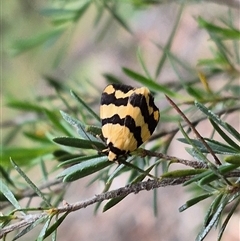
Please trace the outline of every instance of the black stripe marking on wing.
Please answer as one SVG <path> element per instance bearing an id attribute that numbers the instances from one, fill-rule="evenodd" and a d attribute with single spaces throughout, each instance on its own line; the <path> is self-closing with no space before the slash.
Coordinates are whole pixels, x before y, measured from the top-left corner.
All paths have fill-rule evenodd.
<path id="1" fill-rule="evenodd" d="M 133 135 L 137 142 L 137 146 L 140 146 L 143 142 L 141 136 L 141 128 L 140 126 L 136 126 L 135 121 L 130 115 L 128 115 L 124 118 L 120 118 L 118 114 L 116 114 L 109 118 L 102 119 L 102 126 L 106 125 L 107 124 L 119 124 L 119 125 L 127 127 Z"/>
<path id="2" fill-rule="evenodd" d="M 145 123 L 148 124 L 148 128 L 151 134 L 152 134 L 155 129 L 156 125 L 157 125 L 158 122 L 159 121 L 154 119 L 154 112 L 150 115 L 149 112 L 148 107 L 145 96 L 144 96 L 141 94 L 137 94 L 133 93 L 129 98 L 129 100 L 130 104 L 134 107 L 139 107 Z M 153 98 L 150 94 L 149 97 L 149 106 L 153 108 L 154 111 L 159 111 L 158 110 L 153 101 Z"/>

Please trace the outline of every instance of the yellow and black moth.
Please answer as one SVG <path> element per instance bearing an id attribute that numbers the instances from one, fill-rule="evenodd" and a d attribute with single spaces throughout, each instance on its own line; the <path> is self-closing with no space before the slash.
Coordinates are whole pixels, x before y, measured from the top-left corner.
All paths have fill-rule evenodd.
<path id="1" fill-rule="evenodd" d="M 109 84 L 103 91 L 101 99 L 100 113 L 100 117 L 102 121 L 102 132 L 107 144 L 108 150 L 108 157 L 109 161 L 117 160 L 119 156 L 127 154 L 137 149 L 142 144 L 150 138 L 158 123 L 160 115 L 158 109 L 154 103 L 154 99 L 147 87 L 135 88 L 127 85 L 117 84 Z"/>

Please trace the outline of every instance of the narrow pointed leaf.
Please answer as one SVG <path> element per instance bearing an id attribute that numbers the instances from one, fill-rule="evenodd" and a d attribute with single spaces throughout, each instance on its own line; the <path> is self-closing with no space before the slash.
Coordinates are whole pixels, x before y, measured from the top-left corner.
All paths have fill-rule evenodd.
<path id="1" fill-rule="evenodd" d="M 103 2 L 104 6 L 112 15 L 115 20 L 126 30 L 130 33 L 132 34 L 132 31 L 125 21 L 122 19 L 116 11 L 116 10 L 108 6 L 106 2 L 104 0 Z"/>
<path id="2" fill-rule="evenodd" d="M 18 40 L 14 43 L 13 48 L 13 54 L 16 55 L 41 45 L 44 43 L 49 42 L 47 43 L 51 42 L 52 45 L 63 33 L 65 29 L 66 28 L 56 28 L 56 29 L 35 35 L 27 39 Z"/>
<path id="3" fill-rule="evenodd" d="M 59 144 L 71 147 L 86 149 L 97 149 L 95 148 L 103 149 L 105 146 L 100 142 L 93 141 L 70 137 L 56 137 L 58 138 L 54 138 L 53 141 Z"/>
<path id="4" fill-rule="evenodd" d="M 46 146 L 28 148 L 18 147 L 5 147 L 2 152 L 2 156 L 0 156 L 0 161 L 2 166 L 5 167 L 9 167 L 11 166 L 11 162 L 9 160 L 10 157 L 18 161 L 16 161 L 20 166 L 27 165 L 31 165 L 33 160 L 42 156 L 47 155 L 55 150 L 57 148 L 53 145 L 44 145 Z"/>
<path id="5" fill-rule="evenodd" d="M 236 150 L 240 150 L 240 146 L 236 143 L 234 142 L 232 138 L 231 138 L 223 131 L 222 130 L 211 118 L 210 121 L 214 128 L 214 130 L 216 130 L 226 142 L 227 143 L 232 147 L 236 149 Z"/>
<path id="6" fill-rule="evenodd" d="M 51 220 L 53 216 L 48 216 L 48 218 L 43 227 L 36 241 L 43 241 L 45 237 L 46 232 L 50 224 Z"/>
<path id="7" fill-rule="evenodd" d="M 178 11 L 177 16 L 175 18 L 174 25 L 172 29 L 166 44 L 164 47 L 164 53 L 162 57 L 160 59 L 158 63 L 156 71 L 155 76 L 158 77 L 166 61 L 168 54 L 170 51 L 172 43 L 175 38 L 175 34 L 177 33 L 177 29 L 181 21 L 180 20 L 184 8 L 184 4 L 181 4 Z M 183 62 L 182 59 L 181 62 Z"/>
<path id="8" fill-rule="evenodd" d="M 224 195 L 224 193 L 219 193 L 217 196 L 212 202 L 209 208 L 206 213 L 204 220 L 204 224 L 202 225 L 207 226 L 213 215 L 217 209 Z"/>
<path id="9" fill-rule="evenodd" d="M 72 158 L 70 158 L 67 160 L 59 164 L 58 167 L 66 166 L 71 165 L 72 165 L 85 161 L 99 157 L 99 154 L 95 155 L 89 156 L 80 156 Z"/>
<path id="10" fill-rule="evenodd" d="M 54 222 L 54 224 L 49 227 L 46 231 L 44 237 L 44 239 L 48 237 L 50 235 L 55 231 L 57 230 L 57 229 L 67 216 L 69 213 L 70 212 L 68 212 L 64 213 L 59 219 L 56 219 L 58 220 Z"/>
<path id="11" fill-rule="evenodd" d="M 165 173 L 161 175 L 161 178 L 168 178 L 179 177 L 183 177 L 190 176 L 202 173 L 206 171 L 208 169 L 188 169 L 184 170 L 176 170 Z"/>
<path id="12" fill-rule="evenodd" d="M 112 164 L 112 162 L 109 162 L 107 156 L 99 156 L 101 157 L 94 158 L 80 163 L 70 167 L 66 169 L 57 176 L 60 177 L 64 177 L 63 181 L 66 182 L 71 182 L 89 175 L 94 173 Z"/>
<path id="13" fill-rule="evenodd" d="M 123 200 L 126 196 L 122 196 L 124 197 L 120 197 L 114 198 L 107 202 L 103 208 L 103 212 L 105 212 L 110 209 Z"/>
<path id="14" fill-rule="evenodd" d="M 45 109 L 45 113 L 49 119 L 53 124 L 55 128 L 56 128 L 62 132 L 67 135 L 69 135 L 72 133 L 69 133 L 67 129 L 63 126 L 59 119 L 60 118 L 62 117 L 58 115 L 60 114 L 58 113 L 56 113 L 56 112 Z"/>
<path id="15" fill-rule="evenodd" d="M 74 91 L 71 91 L 71 94 L 83 107 L 85 109 L 97 120 L 100 121 L 100 117 L 84 102 Z"/>
<path id="16" fill-rule="evenodd" d="M 123 68 L 124 73 L 136 81 L 149 88 L 150 90 L 155 91 L 161 92 L 172 97 L 175 97 L 177 94 L 174 92 L 173 92 L 166 87 L 155 82 L 154 81 L 143 76 L 138 73 L 131 70 L 127 68 Z"/>
<path id="17" fill-rule="evenodd" d="M 79 21 L 79 20 L 84 14 L 90 6 L 91 2 L 92 3 L 91 1 L 87 1 L 83 6 L 76 11 L 74 15 L 75 15 L 73 19 L 73 21 Z"/>
<path id="18" fill-rule="evenodd" d="M 219 154 L 230 155 L 238 154 L 237 152 L 236 154 L 236 149 L 232 148 L 232 147 L 214 140 L 213 140 L 206 138 L 205 139 L 205 140 L 213 151 L 214 151 L 215 154 Z M 209 152 L 206 148 L 201 141 L 193 139 L 190 139 L 192 143 L 204 153 L 209 153 Z M 179 138 L 178 140 L 184 143 L 189 144 L 189 143 L 186 139 L 182 138 Z"/>
<path id="19" fill-rule="evenodd" d="M 89 133 L 93 135 L 94 136 L 101 136 L 102 135 L 102 131 L 101 127 L 98 126 L 88 125 L 85 127 L 87 133 Z"/>
<path id="20" fill-rule="evenodd" d="M 206 199 L 207 198 L 213 195 L 212 193 L 207 193 L 202 195 L 189 200 L 183 205 L 179 208 L 179 212 L 185 211 L 185 210 L 199 202 Z"/>
<path id="21" fill-rule="evenodd" d="M 213 34 L 213 33 L 218 34 L 221 38 L 228 39 L 238 39 L 239 41 L 240 35 L 240 31 L 237 29 L 231 28 L 225 28 L 217 26 L 212 23 L 208 22 L 201 17 L 200 16 L 197 20 L 200 27 L 204 28 L 209 31 L 209 32 Z"/>
<path id="22" fill-rule="evenodd" d="M 118 84 L 122 83 L 122 81 L 112 74 L 108 73 L 107 73 L 103 74 L 103 75 L 107 81 L 107 82 L 112 84 L 113 83 L 117 83 Z"/>
<path id="23" fill-rule="evenodd" d="M 234 164 L 240 166 L 240 155 L 236 155 L 238 156 L 229 156 L 224 159 L 225 161 L 226 162 L 232 164 Z"/>
<path id="24" fill-rule="evenodd" d="M 15 185 L 13 181 L 10 176 L 10 173 L 8 172 L 0 165 L 0 173 L 1 179 L 5 179 L 8 184 L 14 187 L 15 187 Z"/>
<path id="25" fill-rule="evenodd" d="M 2 180 L 0 186 L 0 191 L 8 200 L 16 209 L 21 209 L 21 207 L 19 203 L 12 192 L 8 187 Z"/>
<path id="26" fill-rule="evenodd" d="M 195 104 L 197 108 L 210 118 L 218 124 L 222 126 L 223 127 L 239 141 L 240 141 L 240 133 L 234 128 L 227 123 L 223 121 L 215 114 L 210 110 L 207 108 L 202 104 L 196 101 L 195 100 Z"/>
<path id="27" fill-rule="evenodd" d="M 76 128 L 79 135 L 83 138 L 89 140 L 98 142 L 99 140 L 95 137 L 89 133 L 88 132 L 87 134 L 85 129 L 86 129 L 85 125 L 78 120 L 70 116 L 66 113 L 62 111 L 60 111 L 61 114 L 66 121 L 71 125 Z"/>
<path id="28" fill-rule="evenodd" d="M 230 211 L 228 211 L 227 217 L 226 217 L 224 222 L 223 223 L 219 232 L 217 241 L 220 241 L 225 230 L 230 219 L 237 209 L 240 203 L 240 196 L 236 201 L 234 205 L 232 206 Z"/>
<path id="29" fill-rule="evenodd" d="M 46 204 L 47 206 L 51 207 L 51 205 L 44 195 L 43 194 L 37 187 L 29 178 L 13 160 L 12 159 L 10 160 L 13 166 L 29 185 L 37 194 L 38 196 L 42 198 L 42 199 Z"/>
<path id="30" fill-rule="evenodd" d="M 199 181 L 199 185 L 201 186 L 209 184 L 209 183 L 218 179 L 219 179 L 219 176 L 218 176 L 214 173 L 213 172 L 209 174 L 204 177 Z M 223 175 L 223 176 L 229 172 L 234 170 L 238 168 L 240 166 L 236 165 L 227 164 L 225 165 L 220 166 L 218 170 L 219 170 L 219 174 Z"/>
<path id="31" fill-rule="evenodd" d="M 206 236 L 210 231 L 214 225 L 220 217 L 222 213 L 222 212 L 225 207 L 227 203 L 227 201 L 225 201 L 221 203 L 212 217 L 212 218 L 209 222 L 207 226 L 204 226 L 197 236 L 196 241 L 203 241 Z"/>
<path id="32" fill-rule="evenodd" d="M 34 112 L 38 113 L 43 111 L 43 107 L 42 107 L 38 104 L 33 103 L 30 101 L 26 102 L 28 101 L 13 100 L 11 102 L 10 100 L 7 104 L 9 107 L 24 111 Z"/>

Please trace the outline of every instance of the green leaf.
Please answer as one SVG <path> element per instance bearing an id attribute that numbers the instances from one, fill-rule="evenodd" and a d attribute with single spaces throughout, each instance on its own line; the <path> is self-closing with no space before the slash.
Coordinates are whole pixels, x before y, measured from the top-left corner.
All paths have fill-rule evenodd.
<path id="1" fill-rule="evenodd" d="M 130 33 L 132 34 L 132 31 L 125 21 L 120 17 L 114 8 L 112 8 L 108 5 L 107 5 L 106 1 L 103 1 L 104 6 L 112 15 L 115 20 L 126 30 Z"/>
<path id="2" fill-rule="evenodd" d="M 104 14 L 104 7 L 100 2 L 96 2 L 95 0 L 94 4 L 95 4 L 97 9 L 97 13 L 94 21 L 94 25 L 95 27 L 100 23 L 102 18 L 103 18 Z"/>
<path id="3" fill-rule="evenodd" d="M 207 66 L 207 67 L 212 69 L 212 71 L 218 71 L 222 70 L 222 68 L 217 66 L 219 65 L 223 66 L 228 64 L 228 63 L 225 59 L 220 56 L 221 57 L 215 56 L 215 58 L 213 59 L 202 59 L 198 60 L 198 64 L 196 65 L 201 66 Z"/>
<path id="4" fill-rule="evenodd" d="M 5 179 L 7 183 L 13 187 L 15 187 L 15 185 L 12 179 L 11 178 L 9 170 L 7 172 L 0 164 L 0 175 L 2 180 Z"/>
<path id="5" fill-rule="evenodd" d="M 204 28 L 212 34 L 214 33 L 219 35 L 219 37 L 226 39 L 240 39 L 240 31 L 236 29 L 232 28 L 223 28 L 215 25 L 209 22 L 208 22 L 201 17 L 198 18 L 198 23 L 200 27 Z"/>
<path id="6" fill-rule="evenodd" d="M 182 169 L 184 170 L 176 170 L 165 173 L 161 175 L 161 178 L 167 178 L 180 177 L 184 177 L 194 175 L 196 175 L 204 172 L 208 169 L 184 169 L 186 170 Z"/>
<path id="7" fill-rule="evenodd" d="M 8 223 L 14 219 L 16 219 L 16 216 L 12 215 L 1 215 L 0 218 L 0 222 L 3 223 Z M 1 224 L 1 227 L 5 226 Z"/>
<path id="8" fill-rule="evenodd" d="M 179 208 L 179 212 L 185 211 L 185 210 L 199 202 L 206 199 L 207 198 L 213 195 L 212 193 L 207 193 L 202 195 L 189 200 L 183 205 Z"/>
<path id="9" fill-rule="evenodd" d="M 239 153 L 233 148 L 229 146 L 224 144 L 217 141 L 206 138 L 204 138 L 204 139 L 215 154 L 232 155 L 238 155 Z M 192 143 L 194 143 L 195 146 L 204 153 L 209 153 L 209 152 L 206 148 L 201 141 L 193 139 L 190 139 Z M 178 140 L 183 143 L 189 144 L 187 140 L 183 138 L 179 138 Z"/>
<path id="10" fill-rule="evenodd" d="M 99 157 L 90 159 L 86 161 L 84 161 L 80 163 L 70 167 L 66 169 L 57 176 L 60 177 L 64 177 L 63 180 L 65 182 L 71 182 L 79 179 L 94 173 L 114 163 L 108 161 L 108 157 L 106 156 L 101 156 Z"/>
<path id="11" fill-rule="evenodd" d="M 72 9 L 62 8 L 44 8 L 40 10 L 41 15 L 48 17 L 54 17 L 65 16 L 69 16 L 74 15 L 72 14 L 76 11 Z"/>
<path id="12" fill-rule="evenodd" d="M 236 85 L 232 84 L 233 85 L 229 86 L 229 90 L 231 91 L 233 96 L 235 96 L 239 97 L 240 91 L 240 85 Z"/>
<path id="13" fill-rule="evenodd" d="M 8 200 L 16 209 L 21 209 L 21 207 L 19 203 L 12 192 L 11 191 L 8 187 L 8 186 L 2 181 L 1 180 L 0 191 Z"/>
<path id="14" fill-rule="evenodd" d="M 184 83 L 184 86 L 188 94 L 192 96 L 194 98 L 198 100 L 202 100 L 204 99 L 204 95 L 205 97 L 206 95 L 205 91 L 203 95 L 203 91 L 200 91 L 199 88 L 198 90 L 196 86 L 193 87 L 189 85 L 185 85 Z"/>
<path id="15" fill-rule="evenodd" d="M 195 102 L 196 107 L 211 119 L 215 122 L 223 127 L 239 141 L 240 141 L 240 133 L 234 128 L 227 123 L 223 121 L 215 114 L 210 110 L 207 108 L 202 104 L 196 101 Z"/>
<path id="16" fill-rule="evenodd" d="M 216 211 L 207 225 L 208 226 L 204 226 L 197 236 L 196 241 L 203 241 L 206 236 L 220 217 L 222 213 L 222 212 L 225 207 L 227 203 L 227 202 L 226 198 L 219 206 Z"/>
<path id="17" fill-rule="evenodd" d="M 60 164 L 59 165 L 59 166 L 64 165 L 65 165 L 64 163 L 68 161 L 76 158 L 80 158 L 84 156 L 84 154 L 78 154 L 62 153 L 64 155 L 59 156 L 61 155 L 57 156 L 58 154 L 56 156 L 56 152 L 53 153 L 53 154 L 57 159 Z M 58 152 L 59 151 L 60 153 L 60 150 L 56 151 Z"/>
<path id="18" fill-rule="evenodd" d="M 7 104 L 9 107 L 24 111 L 34 112 L 38 113 L 42 113 L 44 109 L 43 107 L 36 103 L 32 103 L 31 101 L 26 102 L 28 101 L 12 100 L 7 103 Z"/>
<path id="19" fill-rule="evenodd" d="M 216 130 L 225 141 L 232 147 L 239 151 L 240 151 L 240 146 L 236 143 L 234 142 L 232 138 L 231 138 L 223 132 L 221 128 L 211 119 L 209 119 L 211 123 L 214 128 L 214 130 Z"/>
<path id="20" fill-rule="evenodd" d="M 152 79 L 150 74 L 143 59 L 143 57 L 139 49 L 138 48 L 137 55 L 138 61 L 140 62 L 141 66 L 145 73 L 148 79 Z"/>
<path id="21" fill-rule="evenodd" d="M 13 166 L 17 171 L 24 179 L 29 185 L 36 193 L 39 197 L 41 197 L 44 202 L 45 202 L 47 206 L 51 207 L 51 205 L 44 195 L 43 194 L 37 187 L 30 179 L 21 169 L 16 163 L 13 159 L 10 159 L 11 162 Z"/>
<path id="22" fill-rule="evenodd" d="M 57 78 L 52 76 L 46 75 L 44 75 L 44 79 L 50 87 L 54 88 L 57 92 L 63 91 L 67 89 L 62 81 L 61 81 Z"/>
<path id="23" fill-rule="evenodd" d="M 85 128 L 87 133 L 89 133 L 93 135 L 94 136 L 98 136 L 102 135 L 102 128 L 98 126 L 87 125 Z"/>
<path id="24" fill-rule="evenodd" d="M 49 44 L 51 41 L 51 45 L 55 43 L 58 38 L 62 35 L 65 29 L 66 28 L 56 28 L 56 29 L 42 33 L 39 34 L 27 39 L 18 40 L 14 43 L 13 48 L 13 54 L 16 55 L 20 54 L 25 51 L 29 50 L 36 47 L 48 42 Z"/>
<path id="25" fill-rule="evenodd" d="M 102 149 L 106 147 L 100 142 L 93 141 L 89 140 L 87 140 L 71 137 L 56 137 L 58 138 L 54 138 L 53 141 L 61 145 L 72 147 L 86 149 Z"/>
<path id="26" fill-rule="evenodd" d="M 218 179 L 219 179 L 219 175 L 218 177 L 215 173 L 211 172 L 211 173 L 202 178 L 199 182 L 200 187 L 201 186 L 209 184 L 209 183 Z M 221 166 L 218 168 L 219 174 L 224 175 L 231 171 L 235 170 L 236 169 L 240 166 L 240 162 L 239 165 L 226 164 Z"/>
<path id="27" fill-rule="evenodd" d="M 166 87 L 155 82 L 154 81 L 143 76 L 138 73 L 131 70 L 127 68 L 123 68 L 124 73 L 131 78 L 138 82 L 147 87 L 152 91 L 156 91 L 161 92 L 167 95 L 172 97 L 176 97 L 178 95 L 174 92 L 173 92 Z"/>
<path id="28" fill-rule="evenodd" d="M 172 29 L 166 44 L 163 49 L 164 49 L 164 53 L 162 57 L 160 59 L 157 66 L 156 72 L 155 74 L 156 78 L 158 77 L 163 67 L 165 62 L 166 62 L 167 56 L 169 56 L 170 50 L 173 42 L 175 38 L 175 34 L 177 33 L 177 29 L 181 21 L 180 20 L 184 8 L 184 4 L 181 4 L 178 10 L 177 16 L 175 18 L 174 25 Z M 182 59 L 181 62 L 183 62 Z"/>
<path id="29" fill-rule="evenodd" d="M 55 150 L 57 148 L 53 145 L 43 145 L 39 147 L 23 148 L 25 147 L 6 147 L 2 148 L 2 154 L 0 157 L 0 161 L 2 166 L 5 167 L 11 167 L 9 159 L 11 157 L 16 160 L 17 164 L 22 166 L 24 165 L 28 165 L 28 166 L 32 164 L 34 159 L 39 158 L 45 155 L 47 155 Z"/>
<path id="30" fill-rule="evenodd" d="M 114 198 L 107 202 L 103 208 L 103 212 L 105 212 L 111 208 L 113 207 L 124 199 L 127 195 L 125 196 Z"/>
<path id="31" fill-rule="evenodd" d="M 211 174 L 211 170 L 208 170 L 204 172 L 197 175 L 196 175 L 189 180 L 184 183 L 183 186 L 186 186 L 192 183 L 200 180 L 206 176 L 210 174 Z"/>
<path id="32" fill-rule="evenodd" d="M 87 160 L 99 157 L 99 154 L 95 155 L 87 156 L 80 156 L 72 157 L 59 164 L 58 167 L 66 166 L 71 165 L 73 165 Z"/>
<path id="33" fill-rule="evenodd" d="M 58 219 L 54 222 L 54 224 L 49 227 L 46 231 L 44 236 L 44 240 L 46 238 L 55 231 L 57 230 L 57 229 L 67 216 L 69 213 L 70 212 L 67 212 L 65 213 Z"/>
<path id="34" fill-rule="evenodd" d="M 35 132 L 30 132 L 24 131 L 23 134 L 25 136 L 32 141 L 41 143 L 42 145 L 49 144 L 50 144 L 49 138 L 48 140 L 45 135 L 42 133 L 39 134 L 38 132 L 34 131 Z"/>
<path id="35" fill-rule="evenodd" d="M 51 220 L 53 216 L 48 216 L 48 218 L 43 227 L 36 241 L 43 241 L 45 239 L 45 235 L 48 228 L 50 224 Z"/>
<path id="36" fill-rule="evenodd" d="M 97 120 L 100 121 L 100 117 L 84 102 L 74 91 L 71 91 L 71 94 L 83 107 L 85 109 Z"/>
<path id="37" fill-rule="evenodd" d="M 172 53 L 167 47 L 168 46 L 163 46 L 158 43 L 159 44 L 155 44 L 159 49 L 163 51 L 166 56 L 167 56 L 171 63 L 175 65 L 178 64 L 178 66 L 180 66 L 188 72 L 194 75 L 196 74 L 196 70 L 193 70 L 189 64 L 189 63 L 183 61 L 183 59 Z M 164 61 L 163 57 L 162 57 L 159 62 L 158 68 L 156 72 L 156 75 L 157 77 L 160 72 L 162 67 L 161 65 L 162 63 L 164 64 L 165 59 Z M 194 83 L 194 81 L 189 81 L 192 82 Z M 198 79 L 197 80 L 198 82 Z"/>
<path id="38" fill-rule="evenodd" d="M 58 116 L 59 113 L 57 113 L 54 111 L 52 111 L 45 109 L 45 113 L 50 121 L 52 122 L 55 128 L 59 129 L 59 130 L 67 135 L 68 135 L 72 134 L 70 133 L 69 132 L 59 120 L 60 118 L 59 114 Z"/>
<path id="39" fill-rule="evenodd" d="M 209 222 L 212 218 L 213 215 L 216 211 L 224 195 L 225 194 L 221 192 L 221 194 L 220 192 L 212 202 L 209 208 L 206 213 L 204 220 L 204 224 L 202 225 L 207 226 Z"/>
<path id="40" fill-rule="evenodd" d="M 111 173 L 111 174 L 108 178 L 106 182 L 106 184 L 107 186 L 109 182 L 110 184 L 113 180 L 115 178 L 120 175 L 125 171 L 123 170 L 129 169 L 129 167 L 128 167 L 122 163 Z M 126 161 L 127 162 L 131 162 L 134 158 L 134 156 L 129 157 Z"/>
<path id="41" fill-rule="evenodd" d="M 77 9 L 77 10 L 74 15 L 75 15 L 73 19 L 74 22 L 79 21 L 79 20 L 84 14 L 87 10 L 92 2 L 91 1 L 87 1 L 81 8 Z"/>
<path id="42" fill-rule="evenodd" d="M 213 166 L 213 165 L 202 152 L 189 137 L 188 135 L 183 128 L 181 124 L 179 124 L 179 127 L 181 132 L 189 144 L 192 146 L 195 153 L 195 156 L 197 156 L 197 160 L 201 161 L 202 162 L 206 163 L 211 166 Z M 192 152 L 191 154 L 193 154 Z"/>
<path id="43" fill-rule="evenodd" d="M 116 83 L 117 84 L 121 84 L 122 82 L 122 81 L 112 74 L 108 73 L 104 73 L 103 75 L 105 79 L 106 79 L 109 84 Z"/>
<path id="44" fill-rule="evenodd" d="M 99 142 L 99 139 L 98 139 L 89 133 L 86 133 L 86 129 L 85 125 L 78 120 L 70 116 L 66 113 L 62 111 L 60 111 L 61 114 L 64 119 L 71 125 L 76 128 L 79 135 L 84 139 L 90 140 L 93 141 Z"/>
<path id="45" fill-rule="evenodd" d="M 199 181 L 199 185 L 203 185 L 208 184 L 208 183 L 213 181 L 219 178 L 220 177 L 215 174 L 217 173 L 221 176 L 223 176 L 229 172 L 236 169 L 240 165 L 237 165 L 225 164 L 220 166 L 215 170 L 217 171 L 208 170 L 195 176 L 189 180 L 187 181 L 183 184 L 184 186 L 188 185 L 193 182 Z"/>
<path id="46" fill-rule="evenodd" d="M 54 7 L 46 8 L 43 9 L 39 12 L 44 16 L 51 18 L 51 22 L 56 25 L 63 24 L 67 22 L 74 22 L 79 21 L 79 20 L 84 14 L 92 2 L 93 1 L 84 1 L 76 2 L 76 0 L 74 4 L 71 4 L 71 1 L 69 4 L 67 3 L 64 4 L 64 7 L 62 6 L 59 8 Z"/>
<path id="47" fill-rule="evenodd" d="M 202 154 L 203 156 L 202 152 L 200 155 L 199 151 L 198 151 L 194 148 L 190 148 L 186 147 L 185 150 L 196 160 L 200 163 L 205 162 L 205 160 L 203 160 Z"/>
<path id="48" fill-rule="evenodd" d="M 219 232 L 218 239 L 217 241 L 220 241 L 225 230 L 230 219 L 234 213 L 237 213 L 237 209 L 240 203 L 240 197 L 238 198 L 237 199 L 234 205 L 233 204 L 230 211 L 228 211 L 227 217 L 226 217 L 224 222 L 223 223 Z"/>
<path id="49" fill-rule="evenodd" d="M 229 156 L 224 159 L 225 162 L 236 165 L 240 166 L 240 156 L 239 155 L 235 156 L 236 155 L 232 156 Z"/>

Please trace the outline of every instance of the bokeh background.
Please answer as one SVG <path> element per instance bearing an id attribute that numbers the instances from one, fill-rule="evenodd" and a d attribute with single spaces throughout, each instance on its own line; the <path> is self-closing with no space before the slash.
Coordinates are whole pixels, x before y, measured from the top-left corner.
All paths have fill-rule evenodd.
<path id="1" fill-rule="evenodd" d="M 70 23 L 67 31 L 55 42 L 46 42 L 26 51 L 18 47 L 22 39 L 32 39 L 44 32 L 50 31 L 52 23 L 47 13 L 42 10 L 55 1 L 22 1 L 2 1 L 2 15 L 1 26 L 2 44 L 1 48 L 2 64 L 2 79 L 1 83 L 2 93 L 2 123 L 7 123 L 19 114 L 6 106 L 7 101 L 12 98 L 30 102 L 37 96 L 48 96 L 55 93 L 45 81 L 44 76 L 52 76 L 56 79 L 79 92 L 89 93 L 89 97 L 95 101 L 94 107 L 98 113 L 100 94 L 106 83 L 103 73 L 112 73 L 117 76 L 125 83 L 133 83 L 122 73 L 122 67 L 127 67 L 142 72 L 136 52 L 141 52 L 150 73 L 154 75 L 156 64 L 163 54 L 155 44 L 164 46 L 169 38 L 181 6 L 175 3 L 155 4 L 134 8 L 126 0 L 118 10 L 127 21 L 132 30 L 132 34 L 127 31 L 116 21 L 112 20 L 111 16 L 106 10 L 100 22 L 96 24 L 94 20 L 98 11 L 92 5 L 78 22 Z M 153 208 L 153 191 L 139 193 L 135 195 L 130 195 L 116 206 L 105 213 L 98 212 L 95 216 L 93 206 L 69 215 L 59 229 L 57 240 L 93 240 L 99 241 L 103 240 L 128 241 L 142 240 L 155 241 L 193 241 L 201 226 L 205 211 L 210 203 L 206 202 L 201 206 L 191 208 L 180 214 L 178 208 L 192 196 L 188 189 L 178 186 L 157 189 L 158 203 L 158 215 L 154 217 Z M 229 14 L 228 6 L 204 2 L 196 4 L 189 4 L 184 7 L 174 39 L 171 50 L 177 56 L 187 65 L 194 70 L 199 59 L 210 57 L 212 44 L 206 32 L 198 27 L 196 19 L 199 15 L 213 21 Z M 97 183 L 87 186 L 92 177 L 82 179 L 71 184 L 64 198 L 69 203 L 87 199 L 102 191 L 103 187 L 101 183 Z M 240 223 L 239 216 L 234 216 L 230 222 L 222 241 L 240 241 L 239 234 Z M 178 81 L 170 63 L 166 63 L 157 81 L 161 83 Z M 168 154 L 184 158 L 189 158 L 182 145 L 178 141 L 173 141 Z M 123 175 L 118 181 L 114 183 L 112 188 L 117 188 L 124 185 L 127 177 Z M 239 22 L 239 9 L 235 8 L 230 10 L 234 17 L 235 24 Z M 211 82 L 212 88 L 222 82 L 225 76 L 219 76 L 216 81 Z M 239 128 L 239 118 L 233 117 L 229 122 Z M 217 232 L 211 232 L 206 241 L 216 240 Z M 204 123 L 199 128 L 199 132 L 209 132 Z M 34 234 L 30 233 L 22 240 L 34 240 Z M 182 75 L 187 79 L 191 77 L 191 73 L 182 71 Z M 7 126 L 1 131 L 3 135 L 8 134 L 10 130 Z M 156 100 L 158 106 L 166 105 L 166 103 L 160 103 Z M 167 126 L 160 124 L 160 128 L 172 128 Z M 15 145 L 19 144 L 20 139 L 15 139 Z M 21 143 L 30 147 L 32 143 Z M 57 3 L 64 4 L 64 0 Z"/>

